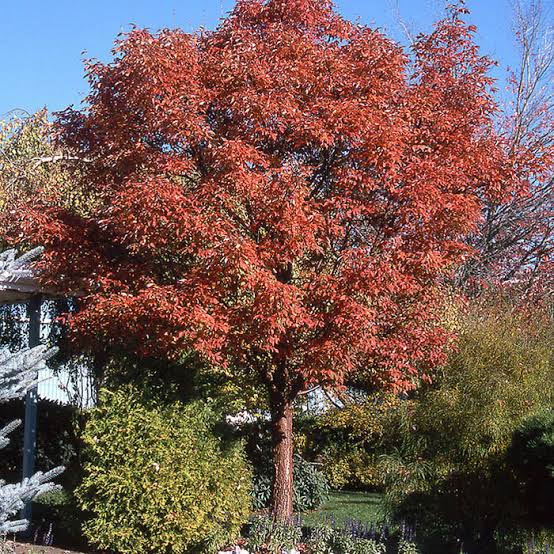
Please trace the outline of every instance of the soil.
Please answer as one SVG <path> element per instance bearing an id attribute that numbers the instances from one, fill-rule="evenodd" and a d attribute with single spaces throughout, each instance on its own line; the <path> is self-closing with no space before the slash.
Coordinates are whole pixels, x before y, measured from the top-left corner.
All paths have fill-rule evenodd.
<path id="1" fill-rule="evenodd" d="M 31 544 L 13 543 L 7 543 L 15 547 L 14 553 L 17 554 L 84 554 L 78 552 L 69 550 L 52 547 L 43 546 Z M 8 552 L 12 552 L 9 549 Z"/>

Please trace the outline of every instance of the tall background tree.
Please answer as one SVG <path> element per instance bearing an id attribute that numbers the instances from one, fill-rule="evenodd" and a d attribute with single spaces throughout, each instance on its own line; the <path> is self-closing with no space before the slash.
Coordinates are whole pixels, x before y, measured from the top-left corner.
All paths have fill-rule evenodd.
<path id="1" fill-rule="evenodd" d="M 506 109 L 498 118 L 499 127 L 520 167 L 527 175 L 521 186 L 512 190 L 511 194 L 501 202 L 494 198 L 485 200 L 482 220 L 476 233 L 472 234 L 469 241 L 476 253 L 463 267 L 459 275 L 461 284 L 467 289 L 480 290 L 482 286 L 514 288 L 525 297 L 532 295 L 548 296 L 553 289 L 554 281 L 554 118 L 554 28 L 552 16 L 541 0 L 522 0 L 514 3 L 514 31 L 520 55 L 518 65 L 511 71 L 506 94 Z"/>
<path id="2" fill-rule="evenodd" d="M 473 39 L 474 28 L 463 23 L 463 7 L 455 6 L 430 35 L 421 35 L 409 53 L 378 31 L 343 20 L 328 0 L 241 0 L 215 31 L 189 34 L 173 29 L 154 34 L 138 28 L 116 43 L 113 63 L 88 62 L 87 70 L 91 91 L 82 111 L 67 110 L 57 118 L 62 147 L 82 161 L 73 177 L 72 193 L 89 200 L 83 208 L 63 202 L 64 192 L 46 188 L 4 222 L 12 241 L 46 246 L 41 268 L 44 281 L 85 295 L 81 310 L 72 320 L 72 328 L 88 348 L 111 346 L 146 355 L 172 359 L 192 350 L 212 364 L 224 366 L 265 386 L 272 421 L 274 478 L 273 513 L 281 519 L 292 514 L 292 404 L 298 394 L 315 384 L 339 390 L 346 378 L 398 390 L 413 388 L 443 361 L 450 335 L 438 324 L 442 298 L 439 283 L 465 256 L 464 236 L 475 230 L 484 199 L 499 200 L 516 185 L 515 155 L 495 129 L 490 60 L 480 55 Z"/>
<path id="3" fill-rule="evenodd" d="M 78 188 L 72 186 L 73 176 L 79 169 L 75 162 L 80 161 L 56 144 L 53 122 L 45 109 L 32 114 L 19 110 L 11 111 L 0 123 L 0 220 L 9 219 L 22 203 L 30 200 L 39 194 L 47 194 L 54 191 L 59 205 L 80 213 L 86 213 L 87 205 L 94 200 L 82 196 Z M 54 372 L 62 367 L 68 371 L 68 385 L 80 383 L 84 377 L 95 370 L 96 358 L 73 351 L 67 339 L 67 329 L 60 316 L 76 309 L 76 303 L 70 298 L 59 297 L 43 300 L 42 308 L 51 322 L 42 329 L 48 337 L 47 341 L 60 347 L 58 353 L 46 362 Z M 16 351 L 27 344 L 28 334 L 25 304 L 0 304 L 0 346 Z M 86 405 L 86 399 L 81 395 L 79 386 L 68 386 L 67 390 L 73 389 L 72 400 L 76 405 Z M 5 241 L 0 230 L 0 243 Z"/>

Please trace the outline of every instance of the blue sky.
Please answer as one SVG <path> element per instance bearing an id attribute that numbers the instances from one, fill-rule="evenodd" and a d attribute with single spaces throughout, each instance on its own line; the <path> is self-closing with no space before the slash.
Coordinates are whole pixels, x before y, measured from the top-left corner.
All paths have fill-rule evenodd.
<path id="1" fill-rule="evenodd" d="M 128 30 L 130 24 L 156 29 L 164 27 L 178 27 L 191 31 L 199 27 L 214 28 L 221 17 L 233 7 L 233 0 L 0 0 L 0 116 L 12 109 L 21 108 L 31 112 L 45 106 L 52 111 L 61 109 L 70 104 L 78 104 L 87 91 L 82 62 L 84 56 L 108 60 L 113 41 L 118 33 Z M 426 31 L 440 12 L 441 0 L 337 0 L 336 4 L 340 12 L 347 17 L 388 30 L 391 35 L 401 38 L 401 32 L 394 13 L 398 11 L 410 27 Z M 478 26 L 478 40 L 484 52 L 501 62 L 501 68 L 495 71 L 498 77 L 504 77 L 506 66 L 516 63 L 516 53 L 513 40 L 510 0 L 467 0 L 466 4 L 471 11 L 470 20 Z"/>

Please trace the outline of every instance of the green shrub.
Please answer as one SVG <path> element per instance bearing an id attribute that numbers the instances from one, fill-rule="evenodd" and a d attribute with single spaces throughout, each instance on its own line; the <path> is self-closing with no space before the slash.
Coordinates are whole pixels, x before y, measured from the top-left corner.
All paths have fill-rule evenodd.
<path id="1" fill-rule="evenodd" d="M 309 552 L 316 552 L 322 554 L 332 554 L 332 545 L 335 532 L 333 528 L 327 525 L 320 524 L 310 530 L 308 538 L 306 542 L 306 547 Z"/>
<path id="2" fill-rule="evenodd" d="M 336 531 L 333 537 L 331 553 L 336 554 L 386 554 L 386 547 L 384 544 L 371 539 L 362 538 L 353 536 L 345 532 Z M 315 549 L 312 554 L 316 554 Z"/>
<path id="3" fill-rule="evenodd" d="M 176 554 L 205 551 L 212 552 L 219 546 L 234 539 L 249 514 L 251 475 L 240 447 L 226 443 L 213 432 L 213 415 L 204 403 L 197 402 L 186 405 L 176 403 L 166 404 L 146 399 L 131 386 L 113 392 L 103 392 L 100 407 L 92 411 L 84 432 L 87 460 L 84 467 L 85 477 L 77 492 L 81 506 L 90 516 L 82 529 L 89 541 L 100 548 L 122 553 L 169 553 Z"/>
<path id="4" fill-rule="evenodd" d="M 294 465 L 294 503 L 296 511 L 303 512 L 313 510 L 321 506 L 328 496 L 329 488 L 326 480 L 324 474 L 317 470 L 315 466 L 305 460 L 300 456 L 296 454 Z"/>
<path id="5" fill-rule="evenodd" d="M 507 463 L 513 470 L 517 483 L 522 504 L 524 508 L 524 517 L 531 523 L 537 523 L 554 528 L 554 410 L 550 409 L 525 419 L 513 435 L 512 442 L 507 454 Z"/>

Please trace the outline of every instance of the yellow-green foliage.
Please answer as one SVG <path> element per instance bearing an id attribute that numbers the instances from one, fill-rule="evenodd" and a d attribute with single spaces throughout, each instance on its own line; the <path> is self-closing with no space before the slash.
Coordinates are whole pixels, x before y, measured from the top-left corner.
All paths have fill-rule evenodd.
<path id="1" fill-rule="evenodd" d="M 88 450 L 84 481 L 77 492 L 81 507 L 91 515 L 82 530 L 90 542 L 99 548 L 121 553 L 168 553 L 211 552 L 236 537 L 250 510 L 251 474 L 239 445 L 226 445 L 212 431 L 213 416 L 205 404 L 198 402 L 186 405 L 175 403 L 168 405 L 144 401 L 139 393 L 130 387 L 116 392 L 103 392 L 100 407 L 92 411 L 83 436 Z"/>
<path id="2" fill-rule="evenodd" d="M 383 481 L 378 465 L 378 456 L 360 449 L 350 450 L 338 450 L 328 450 L 324 453 L 323 460 L 323 464 L 324 474 L 331 488 L 336 490 L 345 489 L 371 489 L 381 486 Z"/>
<path id="3" fill-rule="evenodd" d="M 524 310 L 501 302 L 474 304 L 458 315 L 459 332 L 455 350 L 451 353 L 448 364 L 442 369 L 431 386 L 420 391 L 413 399 L 403 402 L 401 410 L 395 412 L 387 426 L 397 438 L 395 446 L 380 458 L 382 472 L 386 474 L 387 492 L 393 503 L 414 492 L 426 493 L 446 490 L 447 483 L 458 498 L 451 505 L 466 506 L 468 515 L 479 516 L 479 510 L 498 510 L 505 507 L 503 484 L 499 482 L 505 456 L 515 430 L 526 417 L 551 406 L 554 400 L 554 324 L 548 310 L 537 307 Z M 475 490 L 476 483 L 483 487 L 483 491 Z"/>
<path id="4" fill-rule="evenodd" d="M 31 115 L 13 115 L 7 119 L 0 120 L 0 216 L 21 202 L 32 201 L 39 193 L 53 204 L 62 207 L 69 207 L 85 216 L 90 209 L 99 200 L 90 190 L 85 193 L 73 184 L 79 175 L 79 165 L 84 162 L 69 152 L 60 150 L 55 141 L 53 127 L 45 110 L 41 110 Z"/>
<path id="5" fill-rule="evenodd" d="M 506 304 L 496 305 L 477 305 L 460 315 L 461 327 L 456 350 L 452 352 L 448 364 L 437 378 L 437 386 L 422 394 L 414 404 L 413 422 L 420 434 L 434 437 L 442 442 L 440 450 L 447 456 L 454 454 L 453 458 L 463 459 L 466 466 L 480 468 L 483 463 L 504 453 L 510 442 L 513 431 L 525 417 L 551 405 L 554 400 L 554 358 L 552 346 L 554 339 L 554 326 L 547 312 L 540 310 L 529 313 L 515 309 Z"/>
<path id="6" fill-rule="evenodd" d="M 374 393 L 361 401 L 349 403 L 343 408 L 330 410 L 323 415 L 319 424 L 321 428 L 332 430 L 348 430 L 352 443 L 361 444 L 382 436 L 386 420 L 385 415 L 398 407 L 401 401 L 398 396 L 390 392 Z"/>

